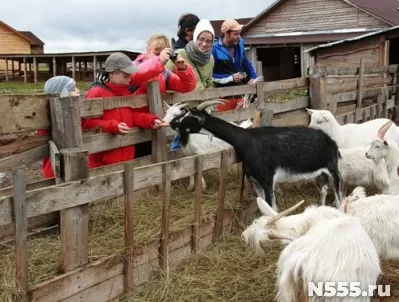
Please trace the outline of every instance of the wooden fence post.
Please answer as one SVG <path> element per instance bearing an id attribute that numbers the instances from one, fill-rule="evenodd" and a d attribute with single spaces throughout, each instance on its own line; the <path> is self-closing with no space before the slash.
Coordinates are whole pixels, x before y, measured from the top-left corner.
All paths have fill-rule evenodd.
<path id="1" fill-rule="evenodd" d="M 359 72 L 358 85 L 357 90 L 358 90 L 356 106 L 355 113 L 355 123 L 357 123 L 360 119 L 362 104 L 362 90 L 363 86 L 364 70 L 364 59 L 362 58 L 360 59 Z M 363 117 L 363 122 L 365 122 L 364 118 L 364 114 Z"/>
<path id="2" fill-rule="evenodd" d="M 134 165 L 131 161 L 130 163 L 124 163 L 124 183 L 125 205 L 125 242 L 126 254 L 124 262 L 124 287 L 126 291 L 130 291 L 134 286 L 134 242 L 133 233 L 134 235 L 133 227 L 134 215 L 133 217 L 134 203 L 134 198 L 133 194 L 134 190 Z"/>
<path id="3" fill-rule="evenodd" d="M 78 96 L 69 98 L 54 98 L 50 99 L 50 103 L 52 130 L 52 137 L 61 154 L 61 179 L 65 182 L 88 178 L 89 174 L 88 163 L 88 151 L 82 150 L 82 135 L 79 100 Z M 73 270 L 87 263 L 88 261 L 88 226 L 89 222 L 88 211 L 89 205 L 83 205 L 66 209 L 60 211 L 61 251 L 61 269 L 63 273 Z"/>
<path id="4" fill-rule="evenodd" d="M 220 180 L 218 198 L 218 205 L 217 209 L 216 216 L 214 231 L 213 242 L 216 242 L 223 232 L 224 205 L 225 197 L 226 185 L 227 169 L 228 150 L 223 150 L 221 153 L 221 161 L 220 176 Z"/>
<path id="5" fill-rule="evenodd" d="M 166 133 L 166 128 L 162 128 L 156 131 L 152 131 L 151 139 L 152 143 L 152 163 L 157 163 L 166 161 L 168 155 Z M 163 113 L 163 108 L 161 95 L 159 86 L 159 82 L 156 79 L 147 83 L 147 90 L 149 109 L 151 113 L 162 119 Z M 163 185 L 157 185 L 158 190 L 162 190 Z"/>
<path id="6" fill-rule="evenodd" d="M 160 266 L 163 271 L 168 275 L 168 257 L 169 251 L 168 247 L 169 243 L 169 219 L 170 213 L 171 179 L 171 162 L 166 162 L 163 166 L 163 181 L 164 191 L 163 196 L 162 219 L 161 239 L 160 250 Z"/>
<path id="7" fill-rule="evenodd" d="M 310 71 L 309 82 L 310 88 L 309 86 L 310 108 L 313 109 L 323 109 L 327 110 L 328 106 L 327 93 L 327 73 L 326 68 L 316 67 L 310 67 Z"/>
<path id="8" fill-rule="evenodd" d="M 13 194 L 13 211 L 15 226 L 15 237 L 16 259 L 16 283 L 20 300 L 19 301 L 25 302 L 29 301 L 27 294 L 28 290 L 28 257 L 27 234 L 26 202 L 26 194 L 25 175 L 22 169 L 13 170 L 13 184 L 12 188 Z"/>
<path id="9" fill-rule="evenodd" d="M 203 155 L 199 155 L 196 159 L 195 176 L 195 185 L 196 183 L 195 192 L 194 218 L 192 238 L 192 249 L 195 253 L 199 250 L 200 246 L 200 226 L 201 218 L 202 196 L 202 185 L 203 167 L 203 163 L 204 159 Z"/>
<path id="10" fill-rule="evenodd" d="M 161 128 L 160 130 L 152 132 L 152 157 L 153 163 L 157 163 L 165 161 L 167 157 L 167 153 L 166 128 Z M 151 113 L 162 119 L 163 113 L 162 99 L 160 93 L 159 82 L 156 80 L 150 81 L 147 85 L 148 99 L 149 109 Z"/>
<path id="11" fill-rule="evenodd" d="M 395 114 L 395 123 L 399 123 L 399 63 L 397 66 L 396 77 L 396 81 L 395 98 L 395 104 L 394 108 Z"/>

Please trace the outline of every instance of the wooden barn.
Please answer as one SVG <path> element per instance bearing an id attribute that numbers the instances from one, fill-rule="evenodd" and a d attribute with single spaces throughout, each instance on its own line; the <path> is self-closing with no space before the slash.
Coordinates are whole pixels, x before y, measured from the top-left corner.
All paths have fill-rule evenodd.
<path id="1" fill-rule="evenodd" d="M 348 39 L 338 41 L 327 44 L 320 45 L 307 50 L 311 63 L 315 66 L 320 66 L 331 67 L 335 66 L 346 67 L 358 67 L 359 65 L 360 59 L 363 59 L 365 67 L 373 67 L 384 66 L 394 64 L 399 64 L 399 26 L 394 27 Z"/>
<path id="2" fill-rule="evenodd" d="M 242 37 L 249 48 L 248 52 L 252 62 L 261 61 L 263 66 L 263 74 L 265 81 L 279 80 L 305 76 L 308 68 L 311 64 L 306 50 L 322 44 L 355 37 L 399 25 L 398 0 L 382 0 L 378 1 L 368 0 L 278 0 L 259 14 L 245 25 L 242 31 Z"/>
<path id="3" fill-rule="evenodd" d="M 33 33 L 29 31 L 19 31 L 4 22 L 0 20 L 0 54 L 44 54 L 44 47 L 45 43 L 41 40 Z M 5 60 L 0 60 L 0 73 L 4 73 L 6 69 Z M 13 62 L 9 62 L 8 67 L 9 71 L 10 70 L 14 69 Z"/>

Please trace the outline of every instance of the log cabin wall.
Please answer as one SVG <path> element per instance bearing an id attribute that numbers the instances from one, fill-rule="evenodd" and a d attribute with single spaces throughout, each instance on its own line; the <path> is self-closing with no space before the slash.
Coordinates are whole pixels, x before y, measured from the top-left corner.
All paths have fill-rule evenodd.
<path id="1" fill-rule="evenodd" d="M 310 31 L 334 29 L 342 29 L 365 28 L 370 29 L 391 27 L 390 25 L 368 14 L 341 0 L 288 0 L 266 15 L 255 24 L 254 24 L 246 31 L 244 36 L 257 35 L 269 33 L 295 32 L 300 31 Z"/>
<path id="2" fill-rule="evenodd" d="M 320 49 L 315 57 L 315 62 L 316 66 L 320 66 L 333 67 L 337 66 L 348 67 L 358 67 L 360 59 L 364 58 L 365 67 L 375 67 L 384 65 L 384 61 L 380 58 L 384 55 L 385 48 L 381 46 L 380 36 L 375 36 L 367 39 L 357 41 L 353 43 L 343 43 L 327 49 Z"/>

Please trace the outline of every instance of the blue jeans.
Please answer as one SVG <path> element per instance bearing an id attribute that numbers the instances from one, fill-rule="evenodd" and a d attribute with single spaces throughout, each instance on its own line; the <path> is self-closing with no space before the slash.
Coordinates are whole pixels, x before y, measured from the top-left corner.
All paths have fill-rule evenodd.
<path id="1" fill-rule="evenodd" d="M 181 148 L 179 137 L 176 135 L 173 140 L 172 142 L 170 151 L 175 151 Z"/>

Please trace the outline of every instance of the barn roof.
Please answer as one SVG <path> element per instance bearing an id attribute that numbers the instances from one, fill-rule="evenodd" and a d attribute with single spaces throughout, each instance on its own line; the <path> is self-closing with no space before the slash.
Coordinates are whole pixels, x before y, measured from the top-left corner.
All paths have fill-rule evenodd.
<path id="1" fill-rule="evenodd" d="M 399 25 L 393 27 L 376 31 L 359 36 L 351 38 L 341 40 L 325 44 L 319 45 L 309 49 L 302 51 L 305 52 L 312 52 L 316 50 L 328 48 L 332 47 L 336 45 L 350 42 L 364 39 L 370 37 L 379 35 L 384 34 L 392 33 L 397 35 L 398 37 L 399 35 Z M 393 34 L 392 37 L 394 36 Z"/>
<path id="2" fill-rule="evenodd" d="M 396 0 L 377 0 L 379 1 L 373 0 L 342 0 L 365 11 L 370 14 L 375 16 L 392 25 L 399 25 L 399 12 L 398 10 L 399 6 L 399 2 Z"/>
<path id="3" fill-rule="evenodd" d="M 41 40 L 34 34 L 30 31 L 19 31 L 19 33 L 21 33 L 25 36 L 29 38 L 29 39 L 33 41 L 32 45 L 44 45 L 45 43 Z"/>
<path id="4" fill-rule="evenodd" d="M 382 20 L 390 25 L 399 25 L 399 12 L 397 9 L 399 5 L 397 0 L 339 0 L 345 2 L 373 16 L 378 19 Z M 268 14 L 280 6 L 288 0 L 277 0 L 269 6 L 248 22 L 247 22 L 242 31 L 243 34 L 246 30 L 263 18 Z"/>
<path id="5" fill-rule="evenodd" d="M 0 20 L 0 26 L 2 26 L 13 32 L 17 35 L 26 40 L 29 41 L 31 45 L 43 45 L 46 44 L 42 41 L 35 35 L 32 32 L 28 31 L 18 31 L 6 23 Z"/>
<path id="6" fill-rule="evenodd" d="M 215 33 L 215 38 L 217 38 L 221 36 L 221 26 L 224 21 L 224 19 L 222 20 L 211 20 L 210 22 L 214 29 Z M 252 18 L 240 18 L 235 20 L 241 24 L 247 24 L 250 20 L 251 22 Z"/>

